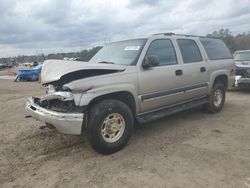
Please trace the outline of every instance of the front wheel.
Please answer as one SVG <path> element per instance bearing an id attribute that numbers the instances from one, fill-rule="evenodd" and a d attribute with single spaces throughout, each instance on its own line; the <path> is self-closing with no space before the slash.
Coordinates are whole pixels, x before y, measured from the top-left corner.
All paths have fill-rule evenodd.
<path id="1" fill-rule="evenodd" d="M 131 135 L 133 128 L 134 120 L 133 115 L 130 109 L 126 104 L 118 100 L 108 99 L 94 105 L 90 110 L 89 119 L 87 123 L 87 135 L 89 142 L 93 149 L 100 153 L 105 154 L 110 154 L 120 150 L 126 145 Z"/>
<path id="2" fill-rule="evenodd" d="M 226 90 L 224 84 L 220 83 L 216 83 L 212 89 L 212 90 L 209 97 L 209 102 L 206 107 L 209 112 L 212 113 L 216 113 L 220 112 L 223 108 L 225 101 L 225 94 Z"/>

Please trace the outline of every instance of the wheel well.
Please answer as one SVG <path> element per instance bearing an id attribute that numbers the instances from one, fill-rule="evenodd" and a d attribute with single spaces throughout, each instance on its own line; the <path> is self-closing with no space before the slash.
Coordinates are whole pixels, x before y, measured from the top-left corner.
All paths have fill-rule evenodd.
<path id="1" fill-rule="evenodd" d="M 228 86 L 228 79 L 227 75 L 220 75 L 216 77 L 214 81 L 214 84 L 212 85 L 214 85 L 219 82 L 224 84 L 225 88 L 229 87 Z"/>
<path id="2" fill-rule="evenodd" d="M 134 115 L 136 114 L 136 106 L 135 101 L 133 96 L 130 92 L 126 91 L 118 91 L 120 92 L 116 92 L 108 94 L 103 95 L 95 98 L 89 103 L 88 108 L 89 109 L 95 104 L 103 100 L 108 99 L 114 99 L 119 100 L 123 102 L 127 105 L 128 105 Z"/>

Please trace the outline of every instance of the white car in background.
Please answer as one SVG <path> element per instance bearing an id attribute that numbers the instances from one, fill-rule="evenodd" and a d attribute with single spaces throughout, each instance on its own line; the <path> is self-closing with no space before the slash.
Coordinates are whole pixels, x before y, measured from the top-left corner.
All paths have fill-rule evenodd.
<path id="1" fill-rule="evenodd" d="M 238 87 L 250 87 L 250 50 L 244 50 L 240 51 L 236 51 L 234 55 L 234 57 L 236 64 L 236 80 L 235 85 Z"/>

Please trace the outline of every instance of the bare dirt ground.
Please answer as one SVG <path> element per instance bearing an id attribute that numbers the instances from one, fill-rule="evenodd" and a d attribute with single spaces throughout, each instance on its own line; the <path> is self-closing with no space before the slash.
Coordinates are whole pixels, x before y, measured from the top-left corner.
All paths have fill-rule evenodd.
<path id="1" fill-rule="evenodd" d="M 6 75 L 10 75 L 8 76 L 13 77 L 16 72 L 20 69 L 29 69 L 24 66 L 19 66 L 17 67 L 4 69 L 0 71 L 0 76 Z"/>
<path id="2" fill-rule="evenodd" d="M 40 84 L 30 82 L 15 83 L 9 80 L 0 80 L 0 187 L 120 187 L 171 187 L 175 188 L 190 187 L 223 187 L 250 188 L 250 92 L 244 91 L 228 91 L 224 110 L 220 113 L 215 115 L 208 114 L 198 109 L 186 111 L 136 128 L 128 146 L 119 152 L 108 156 L 100 155 L 92 150 L 83 136 L 71 136 L 63 135 L 54 130 L 40 130 L 41 123 L 33 119 L 25 119 L 24 107 L 26 99 L 30 96 L 43 94 Z"/>

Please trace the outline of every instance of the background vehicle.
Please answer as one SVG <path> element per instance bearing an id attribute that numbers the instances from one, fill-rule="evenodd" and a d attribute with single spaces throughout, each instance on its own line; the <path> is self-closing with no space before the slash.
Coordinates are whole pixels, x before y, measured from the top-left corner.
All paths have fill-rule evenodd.
<path id="1" fill-rule="evenodd" d="M 9 68 L 8 67 L 8 65 L 6 64 L 0 64 L 0 70 L 3 69 Z"/>
<path id="2" fill-rule="evenodd" d="M 104 154 L 116 152 L 125 146 L 131 135 L 135 121 L 142 123 L 158 119 L 171 114 L 198 106 L 204 105 L 209 112 L 216 113 L 222 110 L 225 100 L 225 92 L 228 87 L 232 87 L 234 81 L 235 67 L 232 55 L 224 43 L 220 39 L 183 35 L 176 35 L 172 33 L 154 34 L 147 38 L 139 38 L 111 43 L 104 47 L 88 62 L 51 60 L 44 63 L 42 71 L 42 84 L 47 87 L 47 95 L 40 98 L 29 98 L 26 105 L 27 116 L 35 118 L 55 127 L 62 133 L 79 135 L 83 132 L 86 133 L 91 146 L 97 151 Z"/>
<path id="3" fill-rule="evenodd" d="M 38 66 L 40 64 L 38 62 L 34 61 L 32 65 L 34 67 Z"/>
<path id="4" fill-rule="evenodd" d="M 26 67 L 32 67 L 33 65 L 33 63 L 29 62 L 27 62 L 22 64 Z"/>
<path id="5" fill-rule="evenodd" d="M 234 57 L 236 64 L 236 85 L 239 87 L 250 87 L 250 50 L 243 50 L 241 51 L 236 51 L 234 55 Z"/>
<path id="6" fill-rule="evenodd" d="M 36 67 L 29 69 L 24 69 L 18 70 L 17 75 L 15 79 L 15 81 L 37 81 L 39 78 L 39 74 L 41 73 L 42 65 L 40 64 L 41 65 L 37 65 Z"/>

